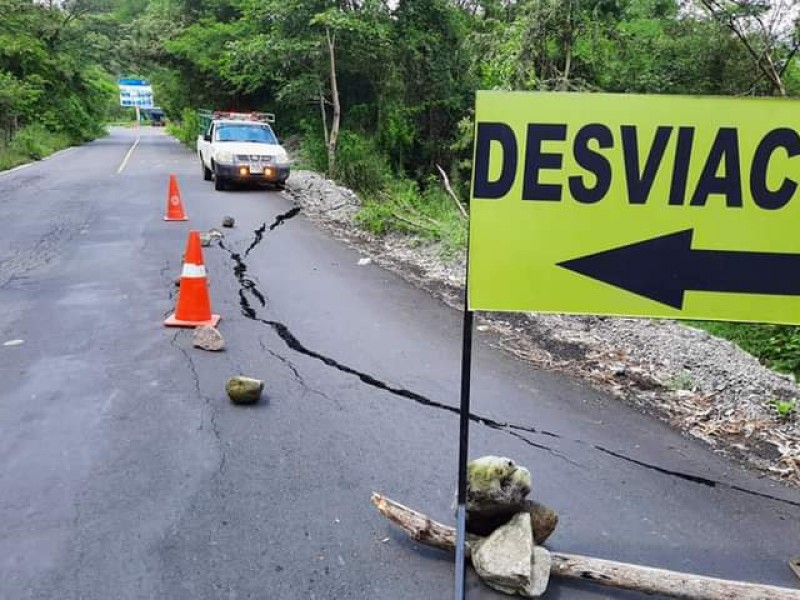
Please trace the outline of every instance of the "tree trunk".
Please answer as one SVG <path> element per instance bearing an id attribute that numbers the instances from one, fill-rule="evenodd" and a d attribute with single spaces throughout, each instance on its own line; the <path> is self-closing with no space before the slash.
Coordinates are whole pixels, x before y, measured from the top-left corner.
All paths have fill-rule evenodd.
<path id="1" fill-rule="evenodd" d="M 800 590 L 725 580 L 588 557 L 551 552 L 552 563 L 551 576 L 584 581 L 613 588 L 632 590 L 664 597 L 688 600 L 800 600 Z M 455 529 L 437 522 L 418 512 L 377 493 L 372 493 L 372 502 L 381 513 L 404 530 L 411 538 L 423 544 L 450 552 L 455 552 L 456 538 Z M 481 539 L 475 536 L 468 536 L 466 552 L 470 556 L 470 543 Z"/>
<path id="2" fill-rule="evenodd" d="M 330 82 L 332 106 L 333 113 L 330 133 L 327 146 L 328 152 L 328 177 L 333 178 L 335 173 L 336 147 L 339 133 L 341 112 L 336 71 L 335 58 L 335 32 L 332 36 L 330 29 L 326 29 L 326 36 L 329 53 L 330 63 Z"/>
<path id="3" fill-rule="evenodd" d="M 320 89 L 319 98 L 321 115 L 325 145 L 328 146 L 329 142 L 329 138 L 327 122 L 327 115 L 325 105 L 325 99 L 324 95 Z"/>

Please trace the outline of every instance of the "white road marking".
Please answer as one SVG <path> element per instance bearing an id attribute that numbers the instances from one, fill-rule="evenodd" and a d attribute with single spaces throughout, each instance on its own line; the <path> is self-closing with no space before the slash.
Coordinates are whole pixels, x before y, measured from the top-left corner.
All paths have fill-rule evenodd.
<path id="1" fill-rule="evenodd" d="M 117 174 L 121 173 L 125 169 L 130 158 L 132 154 L 138 145 L 140 141 L 140 137 L 141 136 L 137 135 L 136 139 L 131 147 L 125 156 L 117 171 Z"/>
<path id="2" fill-rule="evenodd" d="M 30 167 L 34 164 L 36 163 L 33 162 L 28 162 L 30 163 L 25 163 L 16 167 L 0 172 L 0 176 L 2 176 L 7 175 L 26 168 Z"/>

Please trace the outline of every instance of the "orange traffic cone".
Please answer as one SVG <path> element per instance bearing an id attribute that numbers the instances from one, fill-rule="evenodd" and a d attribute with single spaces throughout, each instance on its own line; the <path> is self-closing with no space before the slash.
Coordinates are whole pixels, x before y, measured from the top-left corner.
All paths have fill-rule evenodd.
<path id="1" fill-rule="evenodd" d="M 166 211 L 164 218 L 165 221 L 184 221 L 188 220 L 183 208 L 179 186 L 175 175 L 171 173 L 169 181 L 169 187 Z"/>
<path id="2" fill-rule="evenodd" d="M 164 321 L 165 326 L 192 327 L 207 325 L 216 326 L 220 319 L 220 315 L 212 314 L 202 251 L 199 231 L 191 230 L 188 238 L 175 313 Z"/>

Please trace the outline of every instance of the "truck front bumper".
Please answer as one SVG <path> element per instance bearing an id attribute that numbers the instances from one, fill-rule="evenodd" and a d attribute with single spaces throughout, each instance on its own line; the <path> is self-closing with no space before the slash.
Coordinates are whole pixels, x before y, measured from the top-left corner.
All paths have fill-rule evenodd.
<path id="1" fill-rule="evenodd" d="M 290 167 L 287 165 L 267 165 L 255 167 L 248 165 L 227 165 L 215 164 L 215 175 L 223 178 L 227 180 L 257 182 L 276 182 L 281 183 L 286 181 L 290 173 Z"/>

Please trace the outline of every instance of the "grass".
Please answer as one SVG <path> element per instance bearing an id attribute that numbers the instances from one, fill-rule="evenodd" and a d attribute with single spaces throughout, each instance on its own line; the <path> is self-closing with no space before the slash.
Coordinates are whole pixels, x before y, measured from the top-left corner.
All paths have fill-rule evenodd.
<path id="1" fill-rule="evenodd" d="M 447 256 L 454 256 L 466 247 L 467 239 L 467 222 L 456 207 L 453 200 L 431 180 L 424 189 L 409 180 L 394 180 L 388 185 L 388 189 L 382 190 L 363 201 L 362 206 L 356 217 L 357 224 L 364 229 L 376 235 L 385 235 L 391 231 L 395 231 L 414 235 L 425 240 L 442 243 L 442 252 Z"/>
<path id="2" fill-rule="evenodd" d="M 693 390 L 696 384 L 690 374 L 684 371 L 685 372 L 676 373 L 667 383 L 668 388 L 673 391 L 678 391 L 680 390 L 689 391 Z"/>
<path id="3" fill-rule="evenodd" d="M 71 145 L 68 137 L 64 134 L 50 132 L 42 125 L 34 124 L 21 128 L 8 143 L 0 143 L 0 170 L 6 170 L 34 160 L 39 160 Z"/>
<path id="4" fill-rule="evenodd" d="M 773 399 L 770 404 L 775 411 L 779 419 L 783 421 L 788 421 L 794 414 L 797 407 L 797 398 L 793 398 L 790 400 L 783 400 Z"/>

